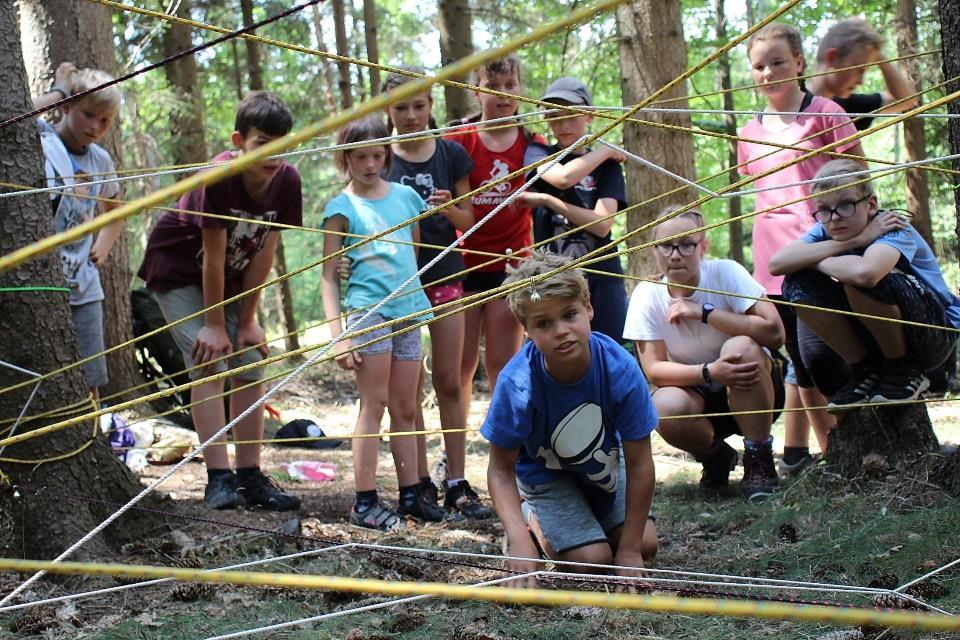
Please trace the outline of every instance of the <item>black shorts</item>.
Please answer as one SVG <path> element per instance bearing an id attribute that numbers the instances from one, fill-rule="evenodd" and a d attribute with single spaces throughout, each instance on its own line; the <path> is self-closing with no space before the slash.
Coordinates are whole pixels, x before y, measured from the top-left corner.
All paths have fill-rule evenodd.
<path id="1" fill-rule="evenodd" d="M 587 278 L 589 287 L 591 303 L 594 311 L 594 316 L 591 322 L 591 330 L 604 334 L 619 343 L 632 346 L 632 342 L 623 338 L 624 325 L 626 319 L 627 301 L 626 292 L 622 278 L 614 276 L 604 276 L 590 273 Z"/>
<path id="2" fill-rule="evenodd" d="M 481 293 L 493 290 L 501 286 L 507 274 L 503 271 L 488 272 L 484 271 L 472 271 L 467 273 L 465 278 L 462 283 L 464 291 L 468 293 Z"/>
<path id="3" fill-rule="evenodd" d="M 731 412 L 728 402 L 727 388 L 722 385 L 714 383 L 688 387 L 704 399 L 703 414 Z M 771 414 L 771 424 L 775 422 L 784 406 L 785 394 L 783 381 L 782 358 L 774 357 L 771 362 L 771 376 L 774 392 L 774 408 L 775 412 Z M 732 435 L 743 435 L 734 415 L 708 417 L 708 418 L 715 431 L 714 440 L 724 439 Z"/>

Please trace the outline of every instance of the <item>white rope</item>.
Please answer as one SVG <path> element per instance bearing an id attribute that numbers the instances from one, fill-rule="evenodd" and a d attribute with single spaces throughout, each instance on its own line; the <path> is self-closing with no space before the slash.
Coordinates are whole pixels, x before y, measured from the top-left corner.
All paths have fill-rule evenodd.
<path id="1" fill-rule="evenodd" d="M 315 616 L 298 620 L 285 622 L 259 628 L 245 630 L 223 635 L 207 638 L 207 640 L 225 640 L 245 637 L 256 634 L 267 633 L 287 628 L 320 622 L 335 618 L 392 606 L 414 602 L 434 597 L 430 595 L 420 595 L 408 597 L 391 599 L 383 602 Z M 468 585 L 476 587 L 490 586 L 527 577 L 535 577 L 541 572 L 534 572 L 528 574 L 514 575 Z"/>
<path id="2" fill-rule="evenodd" d="M 899 117 L 901 113 L 847 112 L 816 112 L 806 111 L 802 112 L 780 111 L 750 110 L 700 109 L 665 108 L 648 107 L 638 110 L 642 112 L 665 113 L 727 115 L 749 115 L 808 116 L 833 117 L 845 115 L 852 119 L 861 117 L 876 118 L 892 118 Z M 576 109 L 604 111 L 627 111 L 631 107 L 599 106 L 587 106 L 575 105 Z M 919 118 L 932 118 L 949 119 L 960 118 L 960 114 L 942 113 L 936 112 L 932 113 L 928 112 L 912 116 Z M 560 112 L 563 110 L 554 110 Z"/>
<path id="3" fill-rule="evenodd" d="M 525 119 L 544 114 L 546 110 L 526 113 L 483 121 L 464 123 L 409 133 L 389 136 L 356 142 L 291 151 L 271 156 L 267 159 L 283 159 L 305 155 L 316 154 L 376 145 L 379 143 L 388 144 L 414 138 L 444 133 L 468 127 L 479 127 L 507 123 L 521 123 Z M 78 182 L 71 185 L 63 185 L 5 192 L 0 193 L 0 199 L 16 196 L 66 191 L 82 187 L 88 187 L 110 183 L 117 183 L 140 179 L 153 178 L 196 172 L 200 170 L 217 166 L 222 163 L 208 162 L 195 165 L 133 175 L 113 177 L 90 181 Z"/>
<path id="4" fill-rule="evenodd" d="M 16 420 L 6 436 L 8 438 L 16 434 L 18 428 L 34 399 L 43 381 L 41 379 L 33 388 Z M 38 373 L 0 360 L 0 365 L 7 368 L 35 377 L 43 377 Z M 7 445 L 0 446 L 0 455 L 5 450 Z"/>
<path id="5" fill-rule="evenodd" d="M 0 608 L 0 613 L 4 613 L 44 605 L 56 604 L 62 602 L 89 598 L 149 586 L 176 581 L 176 578 L 162 578 L 83 592 L 70 594 L 8 606 Z M 351 546 L 352 542 L 344 544 L 286 555 L 267 558 L 216 568 L 204 569 L 202 573 L 233 570 L 247 568 L 271 563 L 298 559 L 317 555 Z"/>
<path id="6" fill-rule="evenodd" d="M 902 591 L 913 585 L 925 580 L 944 571 L 960 564 L 960 557 L 944 565 L 917 578 L 894 589 L 894 592 L 900 593 Z"/>
<path id="7" fill-rule="evenodd" d="M 51 561 L 57 564 L 68 557 L 148 495 L 235 426 L 300 375 L 304 371 L 323 358 L 332 348 L 346 337 L 350 337 L 352 331 L 413 283 L 418 282 L 420 276 L 431 268 L 494 216 L 507 207 L 539 179 L 542 174 L 538 173 L 511 194 L 500 204 L 475 224 L 386 297 L 372 307 L 338 336 L 334 338 L 309 359 L 297 367 L 235 418 L 220 429 L 207 440 L 191 451 L 180 461 L 80 539 Z M 45 574 L 44 570 L 33 575 L 0 600 L 0 606 L 4 605 Z M 561 161 L 570 153 L 581 146 L 590 137 L 585 135 L 544 165 L 547 171 Z"/>

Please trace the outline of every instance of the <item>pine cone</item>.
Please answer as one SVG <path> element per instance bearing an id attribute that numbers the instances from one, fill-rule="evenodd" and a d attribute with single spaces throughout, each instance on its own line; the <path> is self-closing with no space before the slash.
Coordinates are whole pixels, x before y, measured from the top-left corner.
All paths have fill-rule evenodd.
<path id="1" fill-rule="evenodd" d="M 11 632 L 19 634 L 20 633 L 34 635 L 43 633 L 46 630 L 57 626 L 58 620 L 55 611 L 47 606 L 38 606 L 27 610 L 27 612 L 9 624 L 8 628 Z"/>
<path id="2" fill-rule="evenodd" d="M 798 540 L 798 534 L 796 529 L 792 524 L 784 523 L 779 526 L 777 530 L 777 538 L 778 542 L 786 544 L 795 544 Z"/>
<path id="3" fill-rule="evenodd" d="M 917 609 L 921 607 L 918 604 L 898 594 L 892 593 L 885 593 L 874 596 L 873 601 L 875 607 L 886 609 Z"/>
<path id="4" fill-rule="evenodd" d="M 173 561 L 173 566 L 180 568 L 195 569 L 203 569 L 203 562 L 199 557 L 190 555 L 182 558 L 178 558 Z"/>
<path id="5" fill-rule="evenodd" d="M 949 595 L 949 591 L 946 587 L 939 583 L 927 580 L 910 586 L 904 591 L 909 595 L 922 599 L 926 601 L 939 599 Z"/>
<path id="6" fill-rule="evenodd" d="M 175 600 L 183 602 L 190 602 L 211 597 L 214 592 L 214 586 L 209 583 L 197 583 L 189 582 L 175 585 L 170 592 L 171 597 Z"/>
<path id="7" fill-rule="evenodd" d="M 868 584 L 868 587 L 880 589 L 895 589 L 899 584 L 899 579 L 895 574 L 885 573 L 879 575 Z"/>
<path id="8" fill-rule="evenodd" d="M 863 640 L 865 637 L 863 633 L 858 629 L 847 630 L 831 632 L 820 636 L 815 640 Z"/>

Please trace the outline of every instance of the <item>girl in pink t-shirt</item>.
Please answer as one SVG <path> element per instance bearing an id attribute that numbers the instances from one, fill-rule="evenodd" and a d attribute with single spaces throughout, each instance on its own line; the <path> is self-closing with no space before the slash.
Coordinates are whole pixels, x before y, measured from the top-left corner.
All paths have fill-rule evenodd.
<path id="1" fill-rule="evenodd" d="M 795 28 L 782 24 L 771 24 L 758 31 L 748 42 L 748 53 L 754 81 L 767 99 L 766 112 L 795 112 L 828 113 L 837 115 L 780 115 L 765 113 L 754 118 L 739 131 L 738 153 L 739 173 L 749 176 L 780 166 L 809 152 L 855 134 L 857 130 L 840 107 L 831 101 L 808 93 L 800 78 L 805 68 L 801 35 Z M 814 202 L 810 198 L 810 185 L 785 187 L 756 193 L 755 209 L 762 212 L 754 218 L 753 235 L 754 276 L 774 300 L 780 296 L 783 277 L 771 275 L 768 267 L 770 258 L 783 247 L 798 239 L 813 223 Z M 786 346 L 796 372 L 798 383 L 787 387 L 787 406 L 823 407 L 827 403 L 803 365 L 799 353 L 796 317 L 791 308 L 777 304 L 787 333 Z M 825 154 L 815 156 L 754 181 L 752 187 L 759 188 L 790 184 L 812 178 L 831 157 Z M 786 429 L 785 452 L 796 453 L 807 441 L 807 427 L 798 413 L 786 413 L 801 420 L 791 419 Z M 807 411 L 821 447 L 825 451 L 827 434 L 836 421 L 824 410 Z M 860 142 L 834 147 L 835 151 L 863 155 Z M 797 149 L 785 149 L 764 144 L 764 140 L 791 145 Z M 804 197 L 808 199 L 797 202 L 791 201 Z"/>

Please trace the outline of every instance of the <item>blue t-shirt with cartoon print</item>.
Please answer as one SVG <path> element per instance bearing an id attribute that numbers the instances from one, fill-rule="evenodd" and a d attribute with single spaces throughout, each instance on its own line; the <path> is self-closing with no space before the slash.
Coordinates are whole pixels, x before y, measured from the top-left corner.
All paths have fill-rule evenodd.
<path id="1" fill-rule="evenodd" d="M 916 276 L 933 291 L 944 305 L 948 319 L 954 328 L 960 328 L 960 300 L 948 287 L 943 277 L 942 271 L 933 251 L 915 228 L 909 226 L 904 229 L 889 232 L 878 238 L 874 242 L 891 246 L 902 255 L 896 267 L 902 271 Z M 822 224 L 818 222 L 801 237 L 802 241 L 809 244 L 829 240 L 830 236 Z M 867 246 L 850 253 L 856 255 L 864 255 Z"/>
<path id="2" fill-rule="evenodd" d="M 501 372 L 481 434 L 494 445 L 520 451 L 516 467 L 517 479 L 530 486 L 552 481 L 565 474 L 571 474 L 601 500 L 606 496 L 612 504 L 617 488 L 621 440 L 633 441 L 645 439 L 657 427 L 658 419 L 645 379 L 635 358 L 609 337 L 595 332 L 589 338 L 591 357 L 589 369 L 580 381 L 572 384 L 562 384 L 554 380 L 546 370 L 543 356 L 532 342 L 527 342 Z"/>

